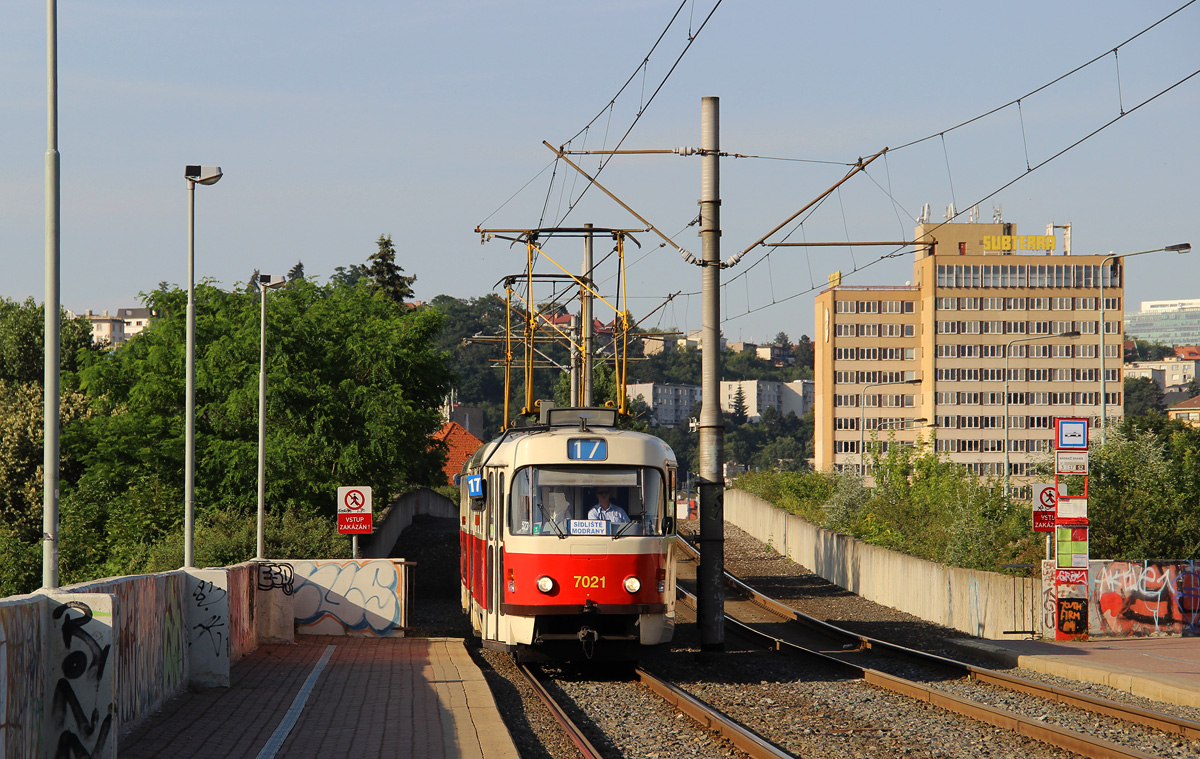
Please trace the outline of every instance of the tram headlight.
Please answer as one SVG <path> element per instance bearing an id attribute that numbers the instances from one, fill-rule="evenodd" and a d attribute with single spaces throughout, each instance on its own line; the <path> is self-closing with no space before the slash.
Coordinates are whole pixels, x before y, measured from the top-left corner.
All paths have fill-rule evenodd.
<path id="1" fill-rule="evenodd" d="M 544 593 L 550 593 L 554 587 L 554 582 L 552 578 L 542 575 L 544 576 L 539 577 L 536 583 L 538 589 Z"/>
<path id="2" fill-rule="evenodd" d="M 637 593 L 641 588 L 641 581 L 636 577 L 631 576 L 624 580 L 624 588 L 630 593 Z"/>

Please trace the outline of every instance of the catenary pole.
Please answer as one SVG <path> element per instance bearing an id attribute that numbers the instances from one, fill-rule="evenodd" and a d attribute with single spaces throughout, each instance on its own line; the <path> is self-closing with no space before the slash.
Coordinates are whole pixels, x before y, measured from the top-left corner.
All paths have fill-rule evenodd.
<path id="1" fill-rule="evenodd" d="M 44 321 L 44 380 L 43 539 L 43 588 L 54 588 L 59 586 L 58 559 L 60 413 L 60 158 L 57 146 L 58 121 L 57 108 L 57 19 L 56 0 L 47 0 L 47 150 L 45 158 L 45 270 Z"/>
<path id="2" fill-rule="evenodd" d="M 582 363 L 582 406 L 588 407 L 593 404 L 593 300 L 593 234 L 588 231 L 584 238 L 583 276 L 588 286 L 582 294 L 581 323 L 582 334 L 581 341 L 583 354 Z M 593 227 L 592 223 L 585 223 L 584 227 L 587 231 Z"/>
<path id="3" fill-rule="evenodd" d="M 701 481 L 700 522 L 700 566 L 698 572 L 698 616 L 702 651 L 724 651 L 723 606 L 724 597 L 723 510 L 724 479 L 723 474 L 723 438 L 724 428 L 719 399 L 721 371 L 720 315 L 720 260 L 719 133 L 719 97 L 703 97 L 701 116 L 701 165 L 700 234 L 702 242 L 702 405 L 699 422 L 699 457 Z"/>

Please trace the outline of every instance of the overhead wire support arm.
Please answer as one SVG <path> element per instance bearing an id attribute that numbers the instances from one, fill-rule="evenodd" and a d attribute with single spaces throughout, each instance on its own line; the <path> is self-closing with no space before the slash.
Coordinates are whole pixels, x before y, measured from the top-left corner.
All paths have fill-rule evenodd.
<path id="1" fill-rule="evenodd" d="M 702 261 L 685 249 L 681 247 L 659 230 L 650 222 L 635 211 L 613 193 L 602 185 L 592 176 L 568 158 L 566 152 L 559 148 L 555 148 L 543 139 L 543 144 L 549 149 L 556 153 L 558 157 L 586 178 L 590 183 L 594 185 L 641 222 L 646 225 L 647 230 L 654 232 L 668 245 L 677 250 L 687 262 L 699 265 L 705 265 Z"/>
<path id="2" fill-rule="evenodd" d="M 761 237 L 745 249 L 731 258 L 728 263 L 729 267 L 735 264 L 749 251 L 761 245 L 768 245 L 777 248 L 781 243 L 766 243 L 767 239 L 837 190 L 843 184 L 859 172 L 865 169 L 868 165 L 888 151 L 887 146 L 870 157 L 865 159 L 860 158 L 845 176 L 840 180 L 767 233 Z"/>

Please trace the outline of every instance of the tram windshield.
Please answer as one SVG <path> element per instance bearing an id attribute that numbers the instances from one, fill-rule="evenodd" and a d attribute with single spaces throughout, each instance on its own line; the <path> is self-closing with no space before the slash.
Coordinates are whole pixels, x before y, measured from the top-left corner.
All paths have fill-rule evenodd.
<path id="1" fill-rule="evenodd" d="M 513 477 L 509 515 L 509 533 L 516 535 L 541 535 L 563 537 L 578 535 L 637 536 L 662 534 L 664 487 L 662 472 L 651 467 L 596 467 L 547 466 L 520 468 Z"/>

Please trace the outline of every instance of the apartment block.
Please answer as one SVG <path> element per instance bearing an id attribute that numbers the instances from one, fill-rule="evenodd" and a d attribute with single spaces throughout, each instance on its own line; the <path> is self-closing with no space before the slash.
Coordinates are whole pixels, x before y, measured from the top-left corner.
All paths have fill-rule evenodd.
<path id="1" fill-rule="evenodd" d="M 1007 468 L 1014 485 L 1023 485 L 1028 464 L 1050 451 L 1054 417 L 1088 417 L 1095 432 L 1106 409 L 1110 422 L 1122 416 L 1123 260 L 1104 262 L 1108 254 L 1078 255 L 1060 249 L 1053 234 L 1018 236 L 1015 224 L 1000 222 L 924 224 L 916 226 L 913 280 L 904 286 L 846 286 L 835 273 L 830 287 L 816 297 L 815 383 L 815 466 L 863 470 L 863 447 L 871 442 L 908 445 L 934 435 L 937 452 L 982 474 L 1002 476 Z"/>
<path id="2" fill-rule="evenodd" d="M 676 428 L 686 428 L 692 408 L 701 402 L 702 395 L 700 386 L 683 384 L 657 383 L 631 383 L 626 386 L 626 394 L 629 399 L 635 400 L 640 398 L 650 407 L 653 422 L 660 426 Z"/>
<path id="3" fill-rule="evenodd" d="M 1186 359 L 1175 356 L 1158 361 L 1138 361 L 1125 364 L 1125 376 L 1136 378 L 1148 378 L 1156 382 L 1164 392 L 1176 391 L 1180 390 L 1194 379 L 1200 369 L 1200 360 L 1192 359 Z"/>
<path id="4" fill-rule="evenodd" d="M 720 404 L 723 412 L 732 413 L 735 405 L 735 401 L 739 388 L 742 393 L 749 421 L 756 422 L 760 420 L 763 412 L 768 408 L 774 408 L 782 417 L 794 412 L 799 417 L 804 416 L 813 405 L 813 382 L 809 380 L 798 380 L 786 383 L 778 381 L 758 380 L 742 380 L 740 381 L 721 381 L 720 386 Z"/>

